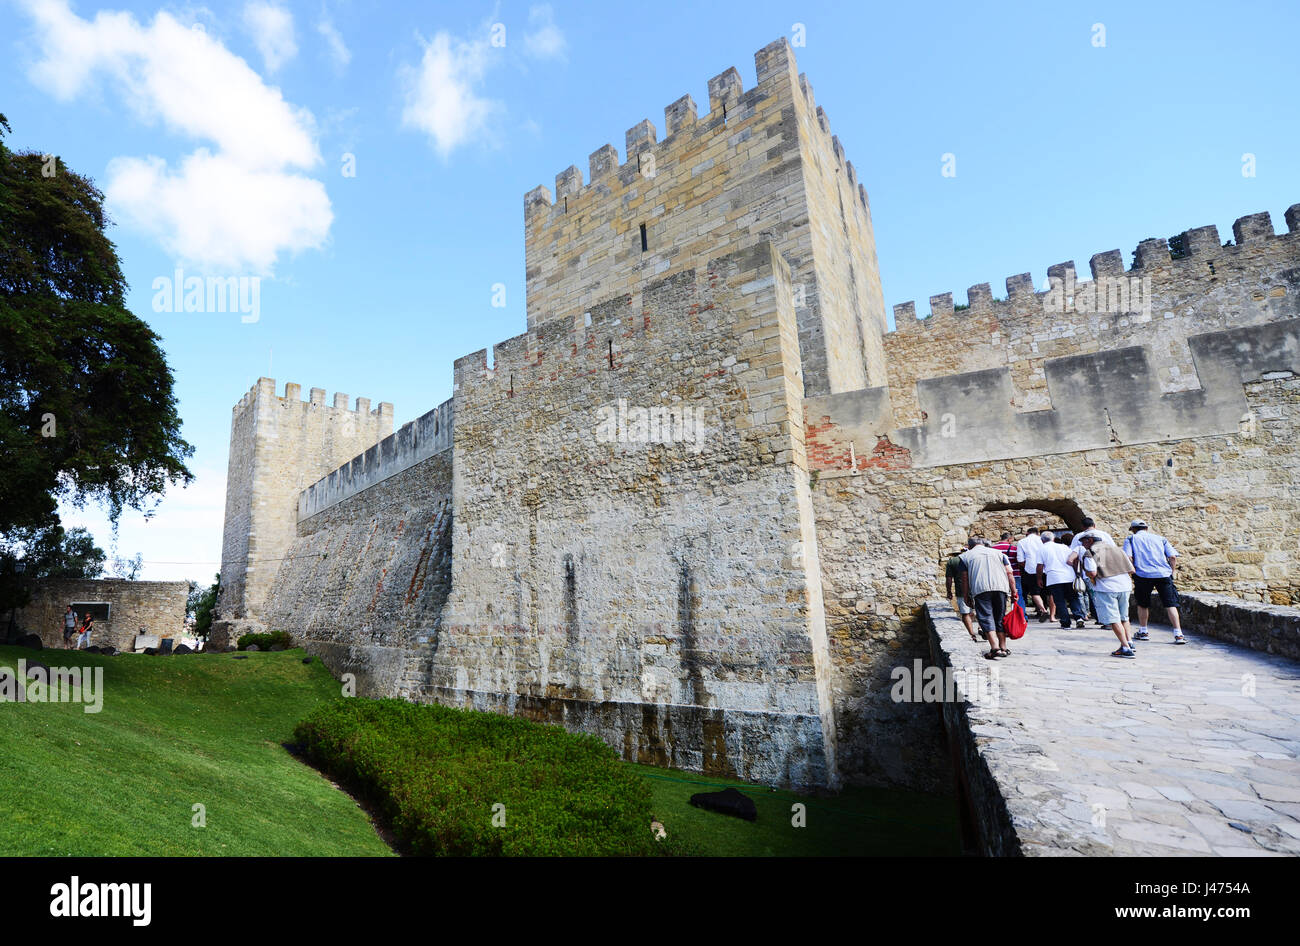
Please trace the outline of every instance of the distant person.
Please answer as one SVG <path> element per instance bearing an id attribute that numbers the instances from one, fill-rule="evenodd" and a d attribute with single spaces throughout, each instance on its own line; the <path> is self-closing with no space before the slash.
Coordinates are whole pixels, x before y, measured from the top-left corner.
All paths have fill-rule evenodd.
<path id="1" fill-rule="evenodd" d="M 89 646 L 91 636 L 93 628 L 93 617 L 88 611 L 84 616 L 83 622 L 80 628 L 80 633 L 77 639 L 76 649 L 84 649 Z"/>
<path id="2" fill-rule="evenodd" d="M 960 592 L 961 584 L 961 572 L 964 566 L 961 559 L 962 550 L 958 549 L 949 553 L 945 568 L 946 597 L 952 602 L 956 591 L 956 608 L 967 631 L 973 641 L 978 641 L 974 623 L 972 607 L 968 605 Z"/>
<path id="3" fill-rule="evenodd" d="M 1117 657 L 1136 657 L 1131 638 L 1131 626 L 1128 621 L 1129 605 L 1134 567 L 1128 556 L 1113 543 L 1104 544 L 1096 533 L 1087 530 L 1079 536 L 1079 550 L 1070 557 L 1078 561 L 1092 586 L 1099 622 L 1111 628 L 1121 645 L 1111 655 Z"/>
<path id="4" fill-rule="evenodd" d="M 1042 557 L 1038 565 L 1040 580 L 1051 594 L 1055 609 L 1055 615 L 1062 629 L 1070 628 L 1071 615 L 1076 619 L 1076 628 L 1084 627 L 1082 612 L 1074 586 L 1076 575 L 1069 561 L 1069 549 L 1067 545 L 1055 541 L 1055 536 L 1050 532 L 1043 532 L 1044 541 L 1041 548 Z"/>
<path id="5" fill-rule="evenodd" d="M 1025 600 L 1033 600 L 1038 621 L 1043 622 L 1047 620 L 1050 608 L 1044 604 L 1043 594 L 1045 590 L 1039 582 L 1037 566 L 1041 555 L 1039 551 L 1042 543 L 1039 528 L 1032 527 L 1027 528 L 1025 536 L 1017 546 L 1017 559 L 1021 565 L 1023 594 L 1028 596 Z"/>
<path id="6" fill-rule="evenodd" d="M 1071 551 L 1077 550 L 1080 546 L 1080 539 L 1083 534 L 1090 533 L 1096 538 L 1094 539 L 1102 544 L 1116 545 L 1115 544 L 1110 534 L 1096 527 L 1095 520 L 1091 517 L 1085 515 L 1082 519 L 1082 529 L 1079 534 L 1075 536 L 1071 544 Z"/>
<path id="7" fill-rule="evenodd" d="M 1017 544 L 1012 541 L 1012 533 L 1004 531 L 1001 534 L 998 542 L 993 544 L 993 548 L 1001 552 L 1007 556 L 1012 566 L 1017 595 L 1019 600 L 1024 600 L 1023 582 L 1021 565 L 1017 558 L 1018 552 Z"/>
<path id="8" fill-rule="evenodd" d="M 69 604 L 63 618 L 63 640 L 65 649 L 72 649 L 74 646 L 74 639 L 78 630 L 78 620 L 73 606 Z"/>
<path id="9" fill-rule="evenodd" d="M 1010 656 L 1006 646 L 1006 633 L 1003 624 L 1009 597 L 1014 604 L 1015 595 L 1011 565 L 1006 555 L 985 544 L 979 537 L 972 537 L 968 539 L 968 550 L 962 554 L 961 587 L 962 596 L 975 612 L 982 634 L 990 644 L 990 650 L 984 655 L 987 660 Z"/>
<path id="10" fill-rule="evenodd" d="M 1133 639 L 1141 641 L 1150 639 L 1147 628 L 1150 596 L 1153 590 L 1158 593 L 1174 633 L 1174 644 L 1185 644 L 1186 640 L 1181 630 L 1177 594 L 1173 579 L 1177 564 L 1178 554 L 1166 538 L 1150 531 L 1148 524 L 1143 519 L 1134 519 L 1130 526 L 1130 536 L 1125 540 L 1124 549 L 1135 567 L 1134 589 L 1140 626 Z"/>

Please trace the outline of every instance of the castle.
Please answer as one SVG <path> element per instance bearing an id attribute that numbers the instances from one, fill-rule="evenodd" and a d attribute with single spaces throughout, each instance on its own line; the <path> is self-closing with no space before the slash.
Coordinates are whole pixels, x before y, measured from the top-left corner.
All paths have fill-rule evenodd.
<path id="1" fill-rule="evenodd" d="M 1036 292 L 1028 273 L 1007 279 L 1005 300 L 976 285 L 960 308 L 949 293 L 932 297 L 928 319 L 904 303 L 888 331 L 867 194 L 783 39 L 756 54 L 756 84 L 746 92 L 735 68 L 709 80 L 707 115 L 687 95 L 665 108 L 665 138 L 646 120 L 627 131 L 623 162 L 610 144 L 590 154 L 587 177 L 574 166 L 524 196 L 527 331 L 455 362 L 453 398 L 393 434 L 391 405 L 326 395 L 262 378 L 233 410 L 217 644 L 252 629 L 286 629 L 337 672 L 355 674 L 359 692 L 518 714 L 599 735 L 629 759 L 780 785 L 834 787 L 855 782 L 944 789 L 948 762 L 937 712 L 891 699 L 890 669 L 929 655 L 917 613 L 924 599 L 943 596 L 939 557 L 989 510 L 1044 510 L 1076 519 L 1081 508 L 1112 529 L 1141 513 L 1181 546 L 1187 586 L 1289 604 L 1300 600 L 1300 467 L 1295 434 L 1300 391 L 1300 203 L 1286 211 L 1287 234 L 1275 234 L 1268 213 L 1240 218 L 1227 245 L 1212 226 L 1141 244 L 1129 269 L 1117 250 L 1093 256 L 1088 281 L 1069 262 L 1049 268 L 1052 291 Z"/>

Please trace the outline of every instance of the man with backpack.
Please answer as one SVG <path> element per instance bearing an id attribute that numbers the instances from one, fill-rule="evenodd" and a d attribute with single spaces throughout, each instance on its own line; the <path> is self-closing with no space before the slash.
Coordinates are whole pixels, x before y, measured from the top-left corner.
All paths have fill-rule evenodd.
<path id="1" fill-rule="evenodd" d="M 1070 555 L 1071 559 L 1079 563 L 1091 584 L 1099 622 L 1109 626 L 1118 638 L 1120 647 L 1110 655 L 1117 657 L 1131 658 L 1136 656 L 1130 635 L 1131 629 L 1128 619 L 1129 603 L 1134 567 L 1128 556 L 1113 543 L 1105 544 L 1095 532 L 1086 531 L 1079 536 L 1079 551 Z"/>

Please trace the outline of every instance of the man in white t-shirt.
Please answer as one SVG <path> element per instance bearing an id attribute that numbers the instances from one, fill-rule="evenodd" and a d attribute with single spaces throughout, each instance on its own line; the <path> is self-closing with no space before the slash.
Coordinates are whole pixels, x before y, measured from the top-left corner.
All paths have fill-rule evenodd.
<path id="1" fill-rule="evenodd" d="M 1074 586 L 1075 572 L 1069 561 L 1070 550 L 1065 544 L 1054 542 L 1055 536 L 1050 532 L 1043 532 L 1044 541 L 1039 552 L 1041 556 L 1038 565 L 1040 580 L 1046 587 L 1054 602 L 1056 615 L 1062 628 L 1069 628 L 1072 615 L 1078 628 L 1084 627 L 1083 615 Z"/>
<path id="2" fill-rule="evenodd" d="M 1037 567 L 1040 558 L 1039 549 L 1042 544 L 1037 527 L 1028 527 L 1025 536 L 1017 545 L 1017 560 L 1021 563 L 1022 585 L 1026 598 L 1033 601 L 1039 622 L 1045 622 L 1049 618 L 1050 606 L 1044 604 L 1043 589 L 1040 585 Z"/>

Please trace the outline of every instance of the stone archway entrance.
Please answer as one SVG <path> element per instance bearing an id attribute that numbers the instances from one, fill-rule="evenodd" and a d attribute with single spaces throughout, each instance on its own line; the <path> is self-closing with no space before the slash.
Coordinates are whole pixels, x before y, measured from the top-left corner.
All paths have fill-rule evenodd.
<path id="1" fill-rule="evenodd" d="M 1083 527 L 1084 512 L 1075 500 L 1067 498 L 1039 498 L 1010 503 L 1004 502 L 991 502 L 982 507 L 971 526 L 970 533 L 981 535 L 995 541 L 1003 531 L 1011 532 L 1014 537 L 1023 536 L 1028 527 L 1033 526 L 1058 532 L 1064 530 L 1078 533 Z"/>

